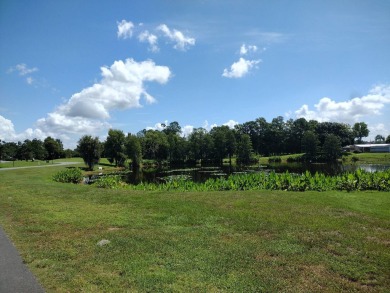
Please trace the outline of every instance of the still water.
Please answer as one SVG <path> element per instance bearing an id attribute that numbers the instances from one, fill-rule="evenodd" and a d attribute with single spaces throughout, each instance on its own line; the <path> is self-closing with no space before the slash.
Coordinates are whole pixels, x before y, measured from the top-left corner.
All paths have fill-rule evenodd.
<path id="1" fill-rule="evenodd" d="M 132 184 L 138 184 L 142 182 L 148 182 L 161 183 L 176 177 L 181 176 L 192 180 L 195 182 L 203 182 L 210 178 L 222 177 L 226 177 L 232 174 L 239 173 L 262 172 L 267 172 L 274 171 L 277 173 L 283 173 L 287 171 L 291 173 L 296 173 L 300 174 L 308 171 L 313 174 L 317 172 L 329 175 L 335 175 L 346 172 L 351 172 L 355 171 L 359 168 L 369 172 L 382 171 L 390 169 L 390 165 L 368 164 L 360 164 L 346 165 L 334 163 L 335 164 L 313 164 L 291 163 L 284 164 L 282 163 L 275 163 L 267 165 L 246 167 L 242 168 L 234 166 L 230 166 L 226 165 L 221 167 L 187 167 L 159 169 L 141 169 L 127 174 L 124 178 L 125 181 Z"/>

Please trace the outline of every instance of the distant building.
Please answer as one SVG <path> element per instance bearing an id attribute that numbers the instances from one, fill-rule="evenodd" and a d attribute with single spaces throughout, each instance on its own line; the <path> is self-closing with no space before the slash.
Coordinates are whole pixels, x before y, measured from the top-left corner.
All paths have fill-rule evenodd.
<path id="1" fill-rule="evenodd" d="M 389 153 L 390 151 L 390 144 L 354 144 L 356 145 L 351 145 L 344 147 L 343 148 L 344 151 L 349 151 L 354 152 L 352 151 L 362 152 L 381 153 Z"/>

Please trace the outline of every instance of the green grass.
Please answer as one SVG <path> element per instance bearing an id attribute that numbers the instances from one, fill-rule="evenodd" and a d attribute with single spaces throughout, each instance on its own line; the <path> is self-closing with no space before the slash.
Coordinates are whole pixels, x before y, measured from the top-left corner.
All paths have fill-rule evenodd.
<path id="1" fill-rule="evenodd" d="M 374 164 L 390 164 L 390 153 L 356 153 L 358 154 L 351 153 L 351 155 L 347 156 L 346 163 L 348 163 L 352 162 L 352 157 L 354 157 L 358 159 L 356 163 L 359 164 L 359 163 Z"/>
<path id="2" fill-rule="evenodd" d="M 390 153 L 356 153 L 358 154 L 352 153 L 348 153 L 348 155 L 344 157 L 345 161 L 342 162 L 345 163 L 351 163 L 352 161 L 352 157 L 356 157 L 358 159 L 357 164 L 361 163 L 366 164 L 390 164 Z M 282 159 L 282 163 L 287 163 L 287 159 L 290 157 L 295 157 L 303 155 L 301 154 L 293 154 L 289 155 L 283 155 L 279 157 Z M 260 164 L 267 165 L 270 157 L 260 157 Z"/>
<path id="3" fill-rule="evenodd" d="M 66 167 L 10 170 L 0 172 L 0 223 L 19 249 L 24 260 L 48 292 L 262 292 L 388 292 L 390 268 L 390 194 L 383 192 L 308 192 L 300 193 L 276 191 L 216 192 L 153 192 L 99 189 L 89 186 L 58 183 L 52 181 L 52 175 Z M 105 238 L 111 243 L 101 247 L 96 244 Z"/>

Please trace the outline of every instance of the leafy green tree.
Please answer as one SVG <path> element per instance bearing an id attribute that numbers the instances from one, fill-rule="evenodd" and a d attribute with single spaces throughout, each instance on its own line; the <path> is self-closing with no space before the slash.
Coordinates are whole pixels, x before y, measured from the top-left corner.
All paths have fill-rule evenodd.
<path id="1" fill-rule="evenodd" d="M 335 122 L 321 122 L 323 123 L 318 123 L 316 127 L 315 132 L 317 135 L 320 142 L 320 145 L 323 145 L 327 136 L 331 134 L 336 135 L 339 139 L 341 143 L 342 146 L 344 146 L 352 144 L 354 135 L 352 130 L 350 126 L 347 124 Z"/>
<path id="2" fill-rule="evenodd" d="M 386 143 L 390 143 L 390 135 L 388 135 L 385 141 Z"/>
<path id="3" fill-rule="evenodd" d="M 53 139 L 53 138 L 49 136 L 44 141 L 44 147 L 46 150 L 46 158 L 47 160 L 51 160 L 56 159 L 61 157 L 63 151 L 63 147 L 62 142 L 58 139 Z"/>
<path id="4" fill-rule="evenodd" d="M 31 146 L 31 140 L 27 139 L 22 143 L 18 143 L 19 145 L 17 154 L 17 158 L 21 160 L 31 160 L 33 157 L 33 152 Z"/>
<path id="5" fill-rule="evenodd" d="M 285 149 L 287 153 L 299 153 L 303 152 L 302 147 L 302 140 L 305 133 L 305 132 L 309 130 L 309 123 L 307 122 L 305 118 L 300 118 L 295 120 L 295 121 L 291 119 L 286 122 L 286 136 L 287 134 L 286 141 L 286 149 Z"/>
<path id="6" fill-rule="evenodd" d="M 83 158 L 84 162 L 88 167 L 92 171 L 94 167 L 99 161 L 101 156 L 102 150 L 102 145 L 99 140 L 98 137 L 92 138 L 94 137 L 87 135 L 85 135 L 78 140 L 77 151 L 79 153 L 81 158 Z"/>
<path id="7" fill-rule="evenodd" d="M 375 139 L 375 143 L 379 144 L 380 143 L 384 143 L 385 141 L 385 140 L 384 136 L 377 134 L 379 135 L 376 135 Z"/>
<path id="8" fill-rule="evenodd" d="M 247 134 L 242 134 L 244 135 L 240 135 L 238 140 L 237 147 L 237 164 L 242 165 L 249 165 L 252 161 L 253 154 L 252 143 L 249 135 Z"/>
<path id="9" fill-rule="evenodd" d="M 285 126 L 282 115 L 277 117 L 278 118 L 274 118 L 271 122 L 269 131 L 267 136 L 267 140 L 269 144 L 269 147 L 272 153 L 276 154 L 280 154 L 284 152 L 285 144 L 286 133 L 285 130 Z"/>
<path id="10" fill-rule="evenodd" d="M 342 148 L 341 141 L 338 136 L 337 136 L 333 134 L 330 134 L 326 136 L 325 141 L 322 147 L 323 153 L 325 158 L 329 161 L 334 161 L 341 157 Z"/>
<path id="11" fill-rule="evenodd" d="M 37 159 L 42 160 L 46 157 L 46 150 L 42 141 L 38 139 L 33 139 L 31 142 L 30 146 L 33 156 L 33 158 Z"/>
<path id="12" fill-rule="evenodd" d="M 213 141 L 209 133 L 207 133 L 206 129 L 202 128 L 195 128 L 188 138 L 189 144 L 189 150 L 191 159 L 195 161 L 204 160 L 211 158 L 212 158 L 213 145 Z"/>
<path id="13" fill-rule="evenodd" d="M 16 158 L 18 151 L 18 144 L 14 142 L 10 142 L 0 141 L 0 160 L 12 160 Z"/>
<path id="14" fill-rule="evenodd" d="M 180 135 L 181 131 L 181 127 L 178 122 L 174 121 L 175 122 L 172 122 L 167 126 L 163 129 L 163 132 L 167 135 L 171 134 Z"/>
<path id="15" fill-rule="evenodd" d="M 228 126 L 221 126 L 217 127 L 211 128 L 210 135 L 213 141 L 214 148 L 213 152 L 214 154 L 214 158 L 218 164 L 222 165 L 223 164 L 223 160 L 225 157 L 233 155 L 235 148 L 235 142 L 233 141 L 229 143 L 228 138 L 234 139 L 234 133 L 233 136 L 228 135 L 231 131 Z M 229 152 L 228 149 L 228 145 L 229 147 Z"/>
<path id="16" fill-rule="evenodd" d="M 142 148 L 140 140 L 140 138 L 136 136 L 129 133 L 126 138 L 125 144 L 126 154 L 132 161 L 132 165 L 134 169 L 138 168 L 140 166 L 142 159 Z"/>
<path id="17" fill-rule="evenodd" d="M 120 130 L 110 129 L 106 140 L 104 144 L 104 151 L 106 156 L 110 163 L 114 163 L 116 167 L 117 166 L 124 166 L 126 160 L 125 141 L 125 134 Z"/>
<path id="18" fill-rule="evenodd" d="M 142 145 L 143 155 L 145 159 L 150 159 L 160 161 L 160 162 L 168 158 L 168 152 L 169 146 L 166 134 L 162 132 L 155 130 L 147 130 L 144 135 L 141 141 Z"/>
<path id="19" fill-rule="evenodd" d="M 319 141 L 316 135 L 313 131 L 307 131 L 303 134 L 302 141 L 302 151 L 305 152 L 306 157 L 311 160 L 312 159 L 316 158 L 318 150 L 319 150 Z"/>
<path id="20" fill-rule="evenodd" d="M 177 134 L 171 133 L 167 135 L 168 145 L 169 145 L 168 152 L 169 153 L 168 158 L 171 163 L 183 163 L 186 161 L 188 153 L 188 143 L 185 138 L 182 137 Z"/>
<path id="21" fill-rule="evenodd" d="M 357 122 L 359 123 L 355 123 L 353 127 L 353 131 L 354 139 L 355 137 L 357 139 L 357 143 L 362 143 L 362 139 L 363 137 L 367 137 L 369 134 L 369 130 L 367 124 L 363 122 Z"/>

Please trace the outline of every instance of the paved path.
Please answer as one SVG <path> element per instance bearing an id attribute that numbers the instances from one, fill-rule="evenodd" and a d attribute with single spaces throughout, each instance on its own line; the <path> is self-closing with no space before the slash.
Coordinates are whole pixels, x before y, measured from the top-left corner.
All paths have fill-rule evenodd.
<path id="1" fill-rule="evenodd" d="M 48 164 L 35 166 L 31 166 L 15 167 L 4 168 L 0 168 L 0 171 L 13 170 L 21 169 L 34 168 L 49 167 L 53 167 L 67 165 L 80 164 L 80 162 L 60 162 L 58 163 L 52 164 Z M 0 293 L 2 293 L 1 290 Z"/>
<path id="2" fill-rule="evenodd" d="M 44 290 L 23 262 L 18 252 L 13 244 L 6 235 L 0 225 L 0 293 L 41 293 L 45 292 Z"/>

